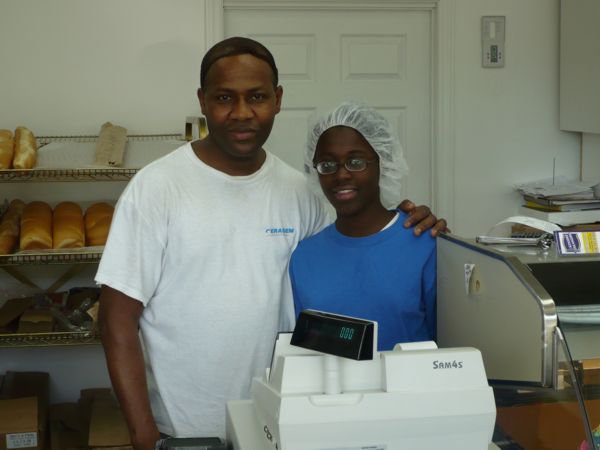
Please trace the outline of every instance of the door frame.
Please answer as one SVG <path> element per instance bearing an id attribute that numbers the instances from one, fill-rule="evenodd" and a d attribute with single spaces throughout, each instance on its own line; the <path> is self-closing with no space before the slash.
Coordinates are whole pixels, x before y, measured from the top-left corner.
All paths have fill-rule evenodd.
<path id="1" fill-rule="evenodd" d="M 224 20 L 225 10 L 310 10 L 314 11 L 338 9 L 349 10 L 415 10 L 429 12 L 431 20 L 431 53 L 432 57 L 431 100 L 432 121 L 430 133 L 432 145 L 430 158 L 431 162 L 431 181 L 432 204 L 429 205 L 438 217 L 444 217 L 450 225 L 454 223 L 455 185 L 455 125 L 454 121 L 455 113 L 454 53 L 455 49 L 454 30 L 455 0 L 205 0 L 204 35 L 207 48 L 224 38 Z"/>

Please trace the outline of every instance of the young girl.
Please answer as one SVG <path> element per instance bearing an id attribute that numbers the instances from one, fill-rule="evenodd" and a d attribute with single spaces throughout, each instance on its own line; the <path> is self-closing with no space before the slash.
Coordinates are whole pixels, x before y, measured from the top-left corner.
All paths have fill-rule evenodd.
<path id="1" fill-rule="evenodd" d="M 400 196 L 400 178 L 408 172 L 399 142 L 386 119 L 374 109 L 358 103 L 345 102 L 314 125 L 307 142 L 306 165 L 308 175 L 319 182 L 323 193 L 336 210 L 336 222 L 319 233 L 300 242 L 291 258 L 290 269 L 296 314 L 305 309 L 313 309 L 378 321 L 378 350 L 391 350 L 396 343 L 431 340 L 435 339 L 436 256 L 435 239 L 430 236 L 415 237 L 412 230 L 404 228 L 405 213 L 387 207 L 398 204 Z"/>

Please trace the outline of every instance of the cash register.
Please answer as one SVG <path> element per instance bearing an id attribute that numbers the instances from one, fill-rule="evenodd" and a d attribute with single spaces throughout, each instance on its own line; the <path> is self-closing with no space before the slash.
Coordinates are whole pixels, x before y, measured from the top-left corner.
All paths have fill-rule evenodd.
<path id="1" fill-rule="evenodd" d="M 434 342 L 398 344 L 392 351 L 377 351 L 377 322 L 305 309 L 300 315 L 293 333 L 280 333 L 276 341 L 271 365 L 263 375 L 252 380 L 251 399 L 230 401 L 227 405 L 226 437 L 234 450 L 398 450 L 402 449 L 421 450 L 484 450 L 498 447 L 491 443 L 496 414 L 493 392 L 488 383 L 480 352 L 474 348 L 438 348 Z"/>

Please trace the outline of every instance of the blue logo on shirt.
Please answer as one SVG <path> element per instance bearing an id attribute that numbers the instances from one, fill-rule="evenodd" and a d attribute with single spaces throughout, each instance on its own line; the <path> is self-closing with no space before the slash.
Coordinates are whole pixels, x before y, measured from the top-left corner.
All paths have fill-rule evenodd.
<path id="1" fill-rule="evenodd" d="M 274 236 L 283 235 L 289 235 L 294 233 L 295 229 L 292 227 L 270 227 L 265 229 L 265 233 L 268 235 Z"/>

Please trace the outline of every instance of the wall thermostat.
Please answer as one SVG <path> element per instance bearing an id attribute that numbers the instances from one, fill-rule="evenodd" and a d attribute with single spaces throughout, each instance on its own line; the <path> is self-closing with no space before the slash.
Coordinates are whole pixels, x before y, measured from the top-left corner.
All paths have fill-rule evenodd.
<path id="1" fill-rule="evenodd" d="M 482 16 L 482 66 L 489 68 L 497 68 L 504 67 L 505 54 L 504 50 L 505 38 L 505 16 Z"/>

